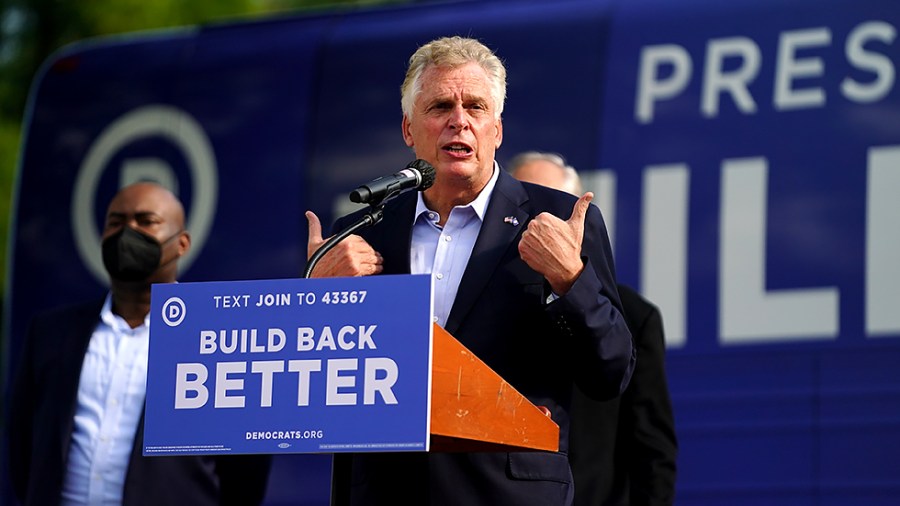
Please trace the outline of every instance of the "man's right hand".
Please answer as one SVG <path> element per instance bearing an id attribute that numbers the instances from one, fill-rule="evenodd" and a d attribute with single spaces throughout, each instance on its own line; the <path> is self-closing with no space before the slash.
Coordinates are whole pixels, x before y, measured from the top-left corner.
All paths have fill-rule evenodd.
<path id="1" fill-rule="evenodd" d="M 383 270 L 383 258 L 360 236 L 353 234 L 338 243 L 320 259 L 310 276 L 315 278 L 328 277 L 361 276 L 377 274 Z M 327 241 L 322 236 L 322 225 L 316 214 L 309 210 L 305 214 L 308 221 L 308 259 Z"/>

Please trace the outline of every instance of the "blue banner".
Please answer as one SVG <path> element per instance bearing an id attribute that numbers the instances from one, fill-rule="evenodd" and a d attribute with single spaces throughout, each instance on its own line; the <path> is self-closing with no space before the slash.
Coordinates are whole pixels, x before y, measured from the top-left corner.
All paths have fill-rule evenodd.
<path id="1" fill-rule="evenodd" d="M 410 275 L 320 279 L 298 279 L 164 284 L 154 285 L 152 292 L 144 455 L 239 453 L 318 453 L 374 451 L 427 451 L 429 442 L 432 314 L 431 280 L 428 275 Z"/>

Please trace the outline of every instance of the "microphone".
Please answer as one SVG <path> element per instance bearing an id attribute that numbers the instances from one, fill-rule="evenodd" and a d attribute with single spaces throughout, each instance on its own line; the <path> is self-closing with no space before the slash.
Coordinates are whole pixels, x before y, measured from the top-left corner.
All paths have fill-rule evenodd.
<path id="1" fill-rule="evenodd" d="M 424 190 L 430 188 L 434 182 L 435 176 L 435 168 L 425 160 L 418 159 L 409 163 L 406 168 L 392 175 L 379 177 L 357 188 L 350 193 L 349 199 L 355 203 L 380 203 L 399 194 L 403 191 L 410 189 Z"/>

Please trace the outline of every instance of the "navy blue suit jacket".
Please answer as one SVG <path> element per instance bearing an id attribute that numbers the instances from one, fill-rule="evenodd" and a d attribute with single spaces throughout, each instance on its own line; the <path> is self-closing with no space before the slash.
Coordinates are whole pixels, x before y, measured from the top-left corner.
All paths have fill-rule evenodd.
<path id="1" fill-rule="evenodd" d="M 537 406 L 547 406 L 560 429 L 560 452 L 384 454 L 353 454 L 348 489 L 349 505 L 399 504 L 403 501 L 419 505 L 551 506 L 571 504 L 574 489 L 567 457 L 569 406 L 573 383 L 597 399 L 617 396 L 626 386 L 635 362 L 631 339 L 622 315 L 606 228 L 598 208 L 591 205 L 586 220 L 583 248 L 584 270 L 568 294 L 547 305 L 548 283 L 521 260 L 516 245 L 530 220 L 544 210 L 566 220 L 571 216 L 576 199 L 569 194 L 521 182 L 501 172 L 446 325 L 446 330 Z M 359 232 L 384 258 L 384 274 L 409 274 L 411 234 L 417 195 L 409 191 L 386 203 L 383 222 Z M 333 230 L 341 231 L 359 218 L 361 211 L 337 221 Z"/>
<path id="2" fill-rule="evenodd" d="M 77 394 L 83 359 L 93 332 L 99 321 L 103 300 L 57 309 L 37 316 L 32 321 L 20 361 L 16 365 L 17 373 L 13 386 L 9 423 L 9 465 L 15 496 L 25 505 L 59 505 L 77 401 Z M 250 505 L 260 504 L 264 498 L 271 461 L 271 456 L 220 456 L 143 457 L 143 416 L 135 438 L 124 487 L 123 505 Z"/>

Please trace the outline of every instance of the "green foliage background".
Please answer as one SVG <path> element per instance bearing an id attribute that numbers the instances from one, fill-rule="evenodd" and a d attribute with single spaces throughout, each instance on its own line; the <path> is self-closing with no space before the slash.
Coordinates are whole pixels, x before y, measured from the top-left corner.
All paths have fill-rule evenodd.
<path id="1" fill-rule="evenodd" d="M 324 10 L 349 9 L 380 4 L 411 3 L 411 0 L 112 0 L 82 0 L 76 1 L 54 0 L 0 0 L 0 286 L 5 291 L 7 275 L 6 271 L 11 209 L 22 130 L 22 122 L 31 83 L 42 62 L 55 51 L 64 45 L 86 38 L 162 28 L 244 20 L 254 18 Z"/>

